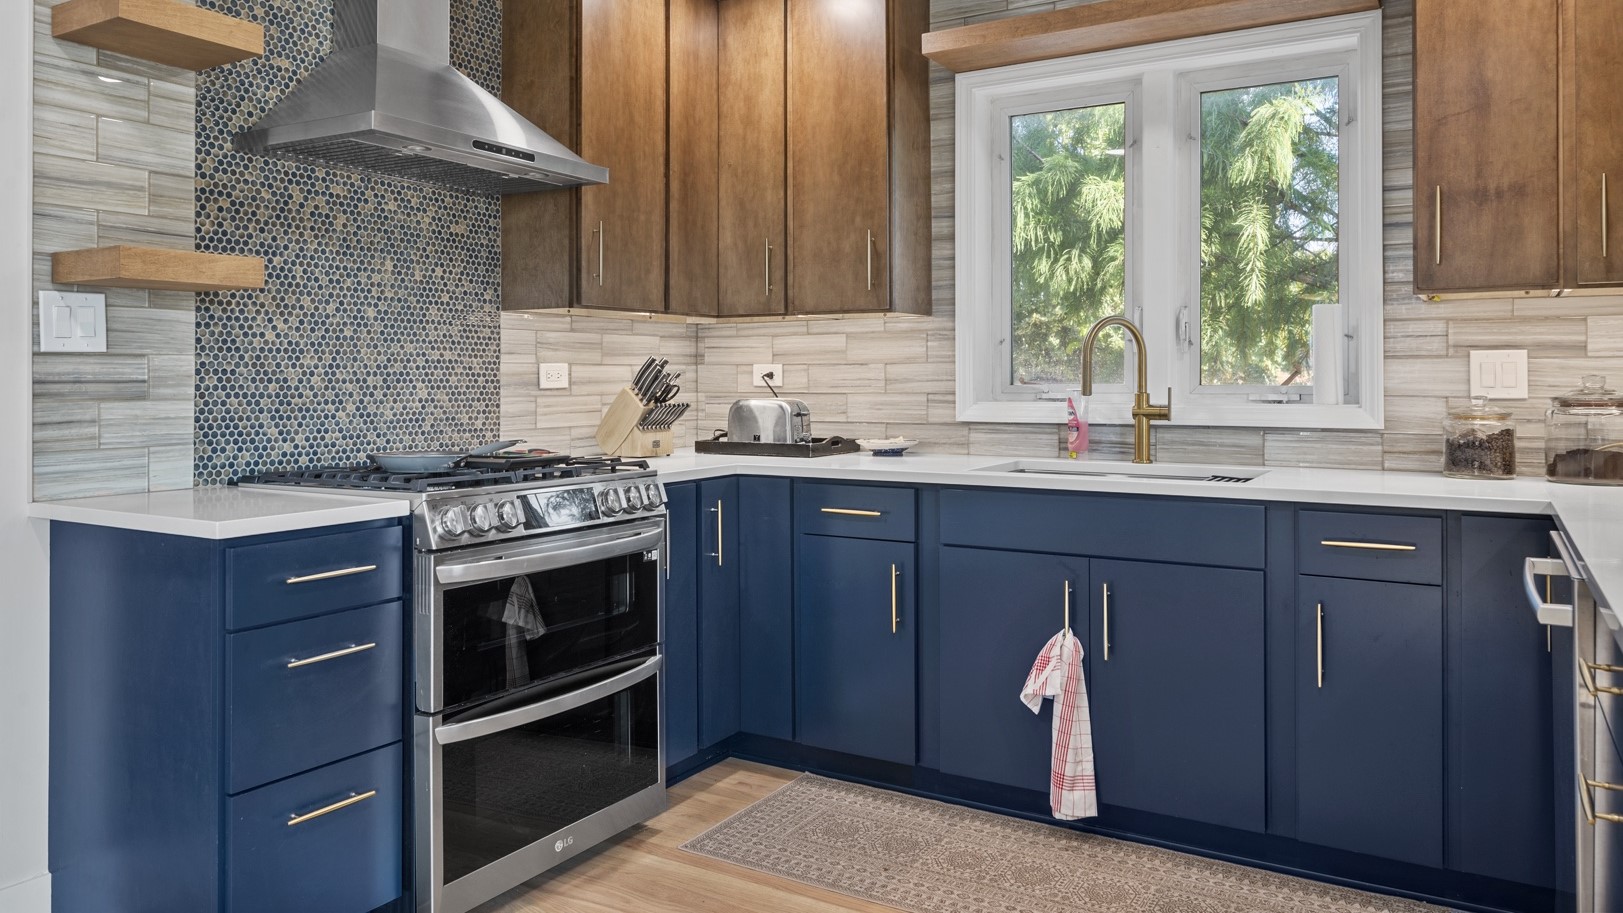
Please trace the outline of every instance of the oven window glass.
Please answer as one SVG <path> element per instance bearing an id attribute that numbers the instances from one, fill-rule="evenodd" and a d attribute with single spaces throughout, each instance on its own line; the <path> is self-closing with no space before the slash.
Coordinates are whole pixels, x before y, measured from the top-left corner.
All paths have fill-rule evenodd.
<path id="1" fill-rule="evenodd" d="M 613 695 L 536 722 L 475 739 L 442 746 L 444 880 L 447 884 L 659 783 L 661 773 L 658 742 L 658 674 Z"/>
<path id="2" fill-rule="evenodd" d="M 443 708 L 449 711 L 650 649 L 658 643 L 658 563 L 651 553 L 637 553 L 447 590 L 443 594 Z"/>

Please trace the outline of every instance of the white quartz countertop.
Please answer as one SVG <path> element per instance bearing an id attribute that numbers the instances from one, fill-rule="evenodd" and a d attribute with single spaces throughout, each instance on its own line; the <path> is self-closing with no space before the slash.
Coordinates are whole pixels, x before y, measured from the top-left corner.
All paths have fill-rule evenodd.
<path id="1" fill-rule="evenodd" d="M 1575 485 L 1551 485 L 1551 498 L 1559 525 L 1577 550 L 1587 576 L 1587 583 L 1597 601 L 1615 610 L 1623 609 L 1623 487 L 1606 487 Z"/>
<path id="2" fill-rule="evenodd" d="M 314 528 L 406 516 L 410 505 L 403 499 L 358 497 L 337 495 L 243 489 L 232 486 L 207 486 L 192 489 L 33 503 L 29 514 L 38 518 L 208 539 L 225 539 Z"/>

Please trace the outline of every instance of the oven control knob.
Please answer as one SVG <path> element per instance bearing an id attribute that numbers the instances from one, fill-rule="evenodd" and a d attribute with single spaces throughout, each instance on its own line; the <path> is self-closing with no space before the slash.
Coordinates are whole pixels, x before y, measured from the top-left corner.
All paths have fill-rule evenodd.
<path id="1" fill-rule="evenodd" d="M 618 489 L 606 488 L 599 493 L 599 502 L 604 515 L 612 515 L 620 513 L 624 507 Z"/>
<path id="2" fill-rule="evenodd" d="M 523 513 L 519 502 L 515 500 L 504 500 L 498 504 L 496 508 L 498 528 L 504 532 L 511 531 L 523 525 Z"/>
<path id="3" fill-rule="evenodd" d="M 627 511 L 637 511 L 643 509 L 644 504 L 642 491 L 637 485 L 633 484 L 624 489 L 624 498 Z"/>
<path id="4" fill-rule="evenodd" d="M 469 518 L 466 509 L 461 506 L 452 506 L 439 511 L 436 517 L 436 522 L 440 531 L 445 535 L 451 537 L 459 537 L 465 535 L 469 529 Z"/>
<path id="5" fill-rule="evenodd" d="M 661 489 L 657 483 L 646 483 L 645 488 L 644 500 L 647 509 L 652 510 L 656 509 L 661 506 L 663 499 Z"/>
<path id="6" fill-rule="evenodd" d="M 471 509 L 471 515 L 472 525 L 475 532 L 481 535 L 490 533 L 494 529 L 496 521 L 496 511 L 493 503 L 480 503 Z"/>

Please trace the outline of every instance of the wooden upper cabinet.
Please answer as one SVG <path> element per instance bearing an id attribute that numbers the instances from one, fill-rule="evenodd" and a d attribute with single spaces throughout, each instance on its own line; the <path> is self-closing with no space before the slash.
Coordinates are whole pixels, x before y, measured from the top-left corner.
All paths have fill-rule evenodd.
<path id="1" fill-rule="evenodd" d="M 1569 232 L 1566 246 L 1575 271 L 1569 284 L 1575 287 L 1623 284 L 1623 183 L 1623 4 L 1615 0 L 1571 0 L 1566 20 L 1575 57 L 1569 69 L 1573 90 L 1571 99 L 1569 176 L 1566 188 Z"/>
<path id="2" fill-rule="evenodd" d="M 720 316 L 760 316 L 786 313 L 788 266 L 786 235 L 786 98 L 785 94 L 786 0 L 720 0 L 719 7 L 719 271 L 718 312 Z"/>
<path id="3" fill-rule="evenodd" d="M 668 21 L 669 84 L 668 273 L 667 309 L 673 313 L 695 316 L 716 315 L 718 271 L 718 115 L 721 97 L 718 93 L 718 20 L 722 7 L 714 0 L 669 0 Z"/>
<path id="4" fill-rule="evenodd" d="M 1558 116 L 1559 0 L 1495 0 L 1491 3 L 1415 0 L 1415 288 L 1421 294 L 1553 289 L 1561 286 L 1561 199 Z"/>
<path id="5" fill-rule="evenodd" d="M 926 0 L 798 0 L 789 4 L 787 29 L 789 310 L 795 314 L 888 311 L 924 314 L 929 308 L 928 115 L 927 66 L 919 47 L 929 14 Z"/>
<path id="6" fill-rule="evenodd" d="M 609 168 L 610 183 L 570 190 L 506 196 L 503 200 L 503 307 L 510 309 L 581 307 L 639 311 L 664 311 L 666 296 L 667 49 L 665 0 L 526 0 L 504 14 L 504 101 L 588 161 Z"/>

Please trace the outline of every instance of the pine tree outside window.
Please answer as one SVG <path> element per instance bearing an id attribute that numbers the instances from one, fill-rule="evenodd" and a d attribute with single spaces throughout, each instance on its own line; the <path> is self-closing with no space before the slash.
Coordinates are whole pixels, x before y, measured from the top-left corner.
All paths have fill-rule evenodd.
<path id="1" fill-rule="evenodd" d="M 1146 331 L 1151 389 L 1173 387 L 1174 416 L 1180 424 L 1344 428 L 1380 428 L 1381 286 L 1380 28 L 1375 12 L 959 75 L 957 89 L 958 413 L 966 421 L 1061 421 L 1064 397 L 1078 395 L 1080 342 L 1093 321 L 1124 314 Z M 1100 338 L 1092 420 L 1125 421 L 1134 366 L 1120 333 Z"/>

